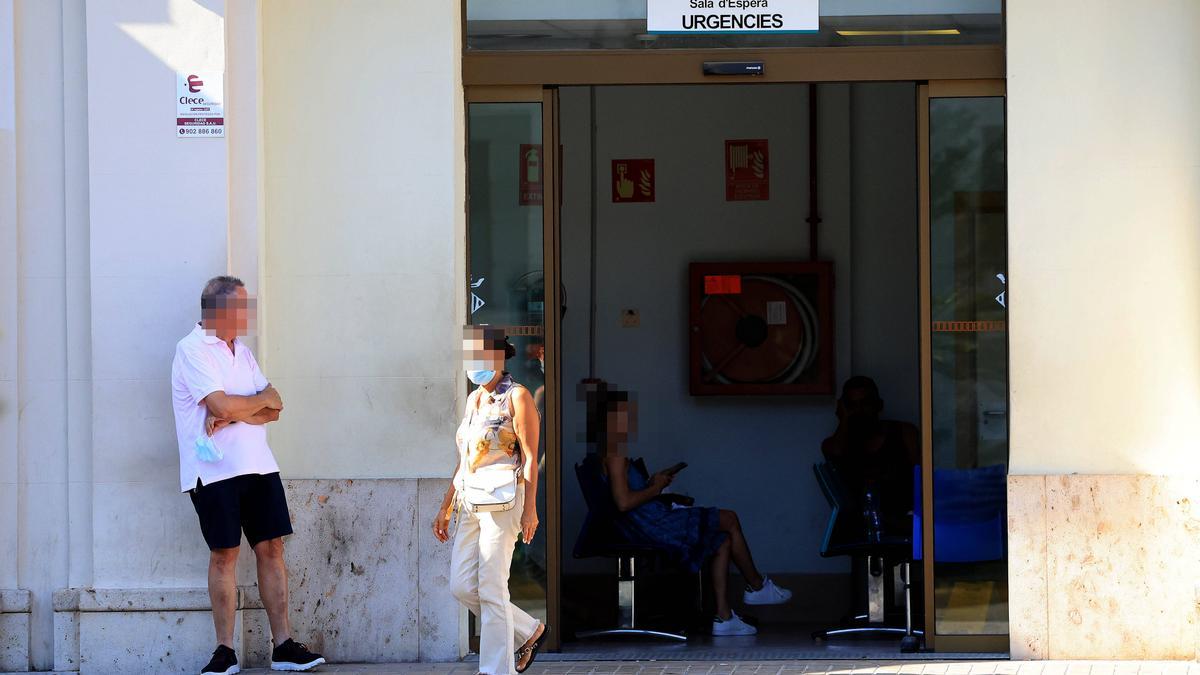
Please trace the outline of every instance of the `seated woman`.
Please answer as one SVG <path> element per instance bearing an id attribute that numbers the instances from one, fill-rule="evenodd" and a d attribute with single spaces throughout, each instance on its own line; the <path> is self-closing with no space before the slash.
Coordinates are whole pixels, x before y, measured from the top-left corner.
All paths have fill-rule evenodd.
<path id="1" fill-rule="evenodd" d="M 732 559 L 747 583 L 742 597 L 746 605 L 780 605 L 791 598 L 791 592 L 778 586 L 757 570 L 736 512 L 710 507 L 680 507 L 661 497 L 664 489 L 672 483 L 677 468 L 657 472 L 647 479 L 629 460 L 626 449 L 636 427 L 636 407 L 629 394 L 602 381 L 593 380 L 584 383 L 589 450 L 598 454 L 616 506 L 620 514 L 617 525 L 630 540 L 665 551 L 675 562 L 696 572 L 709 559 L 717 612 L 712 622 L 713 636 L 754 635 L 758 630 L 745 622 L 731 609 L 727 595 L 729 565 Z"/>

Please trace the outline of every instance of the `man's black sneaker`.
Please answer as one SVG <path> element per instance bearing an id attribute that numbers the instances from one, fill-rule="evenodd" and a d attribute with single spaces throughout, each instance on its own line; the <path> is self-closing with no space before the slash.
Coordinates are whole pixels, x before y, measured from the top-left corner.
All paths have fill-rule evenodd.
<path id="1" fill-rule="evenodd" d="M 201 671 L 202 675 L 233 675 L 240 672 L 240 669 L 235 652 L 230 648 L 224 645 L 218 645 L 210 661 Z"/>
<path id="2" fill-rule="evenodd" d="M 271 669 L 278 671 L 307 671 L 326 662 L 321 655 L 310 652 L 305 645 L 290 639 L 274 648 L 272 655 Z"/>

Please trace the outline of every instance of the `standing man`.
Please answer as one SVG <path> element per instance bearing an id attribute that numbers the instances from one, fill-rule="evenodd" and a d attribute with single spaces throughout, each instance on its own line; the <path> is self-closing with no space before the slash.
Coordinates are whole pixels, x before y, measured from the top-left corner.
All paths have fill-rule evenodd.
<path id="1" fill-rule="evenodd" d="M 237 596 L 236 565 L 243 531 L 256 556 L 259 589 L 273 635 L 272 670 L 307 671 L 325 662 L 323 658 L 292 639 L 288 615 L 288 594 L 283 537 L 293 533 L 278 466 L 267 443 L 264 425 L 277 420 L 283 407 L 280 396 L 261 372 L 251 351 L 236 337 L 248 331 L 254 306 L 240 279 L 221 275 L 207 282 L 201 297 L 202 321 L 178 343 L 172 367 L 172 393 L 180 457 L 181 491 L 190 493 L 210 555 L 208 584 L 218 645 L 209 664 L 200 672 L 230 675 L 241 671 L 232 647 Z"/>

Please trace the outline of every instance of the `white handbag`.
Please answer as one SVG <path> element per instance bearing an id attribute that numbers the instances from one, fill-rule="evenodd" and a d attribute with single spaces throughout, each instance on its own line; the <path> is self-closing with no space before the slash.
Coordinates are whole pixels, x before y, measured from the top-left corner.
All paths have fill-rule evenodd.
<path id="1" fill-rule="evenodd" d="M 462 477 L 459 490 L 463 508 L 475 512 L 501 512 L 510 510 L 515 507 L 519 480 L 519 470 L 511 467 L 497 466 L 493 467 L 485 467 L 477 471 L 469 473 Z"/>

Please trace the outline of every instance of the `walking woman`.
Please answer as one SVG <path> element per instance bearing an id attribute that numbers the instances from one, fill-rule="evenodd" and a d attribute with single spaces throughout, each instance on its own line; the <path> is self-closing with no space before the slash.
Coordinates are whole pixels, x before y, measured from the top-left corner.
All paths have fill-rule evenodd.
<path id="1" fill-rule="evenodd" d="M 451 590 L 456 599 L 480 619 L 480 673 L 487 675 L 509 675 L 526 671 L 549 633 L 547 627 L 510 602 L 509 569 L 518 536 L 529 545 L 539 525 L 536 510 L 540 417 L 530 392 L 503 370 L 504 361 L 516 353 L 500 329 L 469 327 L 463 332 L 464 367 L 471 382 L 478 386 L 468 397 L 465 414 L 456 434 L 460 462 L 432 526 L 435 537 L 442 542 L 449 540 L 451 518 L 458 513 L 451 563 Z"/>

